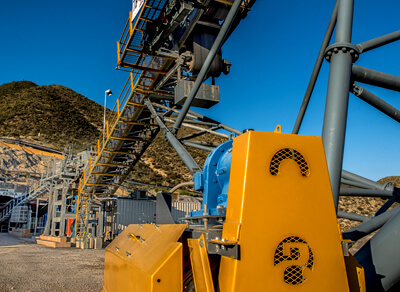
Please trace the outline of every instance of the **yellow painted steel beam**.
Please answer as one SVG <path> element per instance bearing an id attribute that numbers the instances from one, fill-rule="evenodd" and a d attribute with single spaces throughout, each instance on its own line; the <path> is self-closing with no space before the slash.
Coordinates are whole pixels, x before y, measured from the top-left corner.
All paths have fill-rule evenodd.
<path id="1" fill-rule="evenodd" d="M 111 176 L 122 177 L 126 176 L 125 174 L 121 174 L 107 173 L 92 172 L 92 175 L 107 176 Z"/>
<path id="2" fill-rule="evenodd" d="M 206 246 L 207 244 L 203 233 L 199 239 L 188 238 L 188 244 L 190 251 L 191 264 L 196 291 L 215 292 L 213 282 L 209 260 Z"/>
<path id="3" fill-rule="evenodd" d="M 128 101 L 127 104 L 127 105 L 132 106 L 140 107 L 144 107 L 144 105 L 139 103 L 132 102 Z"/>
<path id="4" fill-rule="evenodd" d="M 161 10 L 155 7 L 152 7 L 148 5 L 145 5 L 146 8 L 154 9 L 159 11 Z"/>
<path id="5" fill-rule="evenodd" d="M 152 23 L 153 22 L 155 22 L 153 20 L 145 18 L 140 18 L 140 20 L 141 20 Z"/>
<path id="6" fill-rule="evenodd" d="M 143 52 L 142 51 L 129 48 L 124 49 L 129 52 L 137 53 L 138 54 L 142 54 Z"/>
<path id="7" fill-rule="evenodd" d="M 233 2 L 226 0 L 216 0 L 214 1 L 218 2 L 231 6 L 233 5 Z"/>
<path id="8" fill-rule="evenodd" d="M 49 156 L 61 159 L 65 158 L 65 156 L 63 155 L 45 151 L 36 149 L 35 148 L 31 148 L 27 146 L 23 146 L 16 144 L 0 141 L 0 146 L 6 147 L 10 148 L 24 151 L 32 154 Z"/>
<path id="9" fill-rule="evenodd" d="M 91 183 L 87 183 L 86 186 L 108 186 L 113 187 L 118 185 L 110 184 L 103 184 Z"/>
<path id="10" fill-rule="evenodd" d="M 138 141 L 151 142 L 151 140 L 142 138 L 134 138 L 122 137 L 118 137 L 110 136 L 109 138 L 114 140 L 129 141 Z"/>
<path id="11" fill-rule="evenodd" d="M 102 166 L 107 166 L 122 167 L 132 167 L 129 165 L 124 164 L 108 163 L 98 163 L 95 165 Z"/>

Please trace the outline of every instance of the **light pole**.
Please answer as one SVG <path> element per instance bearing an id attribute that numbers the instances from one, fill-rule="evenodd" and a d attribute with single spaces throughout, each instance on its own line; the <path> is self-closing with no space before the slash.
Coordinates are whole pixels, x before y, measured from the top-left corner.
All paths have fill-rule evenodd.
<path id="1" fill-rule="evenodd" d="M 105 139 L 106 125 L 106 102 L 107 96 L 111 96 L 112 95 L 112 91 L 109 89 L 105 91 L 104 108 L 103 125 L 103 148 L 104 146 Z"/>

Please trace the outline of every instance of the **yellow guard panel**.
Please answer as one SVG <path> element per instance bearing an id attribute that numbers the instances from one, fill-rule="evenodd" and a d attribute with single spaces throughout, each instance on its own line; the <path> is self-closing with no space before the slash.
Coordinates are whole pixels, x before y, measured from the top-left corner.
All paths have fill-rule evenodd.
<path id="1" fill-rule="evenodd" d="M 214 288 L 212 276 L 206 245 L 206 241 L 203 233 L 199 239 L 188 238 L 188 244 L 190 252 L 191 264 L 196 291 L 209 292 L 215 292 Z"/>
<path id="2" fill-rule="evenodd" d="M 234 139 L 226 220 L 223 230 L 223 238 L 232 241 L 236 241 L 240 246 L 240 260 L 222 257 L 219 278 L 220 291 L 297 291 L 301 292 L 320 291 L 349 291 L 340 235 L 337 222 L 321 137 L 315 137 L 251 131 Z"/>
<path id="3" fill-rule="evenodd" d="M 111 292 L 116 291 L 182 291 L 182 244 L 178 241 L 188 224 L 155 225 L 153 224 L 145 224 L 143 225 L 130 225 L 105 249 L 105 266 L 103 291 Z"/>

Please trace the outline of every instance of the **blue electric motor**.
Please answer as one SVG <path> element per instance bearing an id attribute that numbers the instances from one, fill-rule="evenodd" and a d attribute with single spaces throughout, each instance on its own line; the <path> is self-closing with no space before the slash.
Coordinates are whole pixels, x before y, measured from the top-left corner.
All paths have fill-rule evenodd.
<path id="1" fill-rule="evenodd" d="M 227 200 L 229 184 L 232 150 L 232 140 L 231 140 L 222 144 L 216 148 L 210 153 L 205 162 L 204 167 L 202 172 L 195 173 L 194 178 L 194 187 L 196 191 L 203 191 L 203 201 L 202 210 L 191 212 L 190 216 L 195 217 L 207 215 L 226 215 Z"/>

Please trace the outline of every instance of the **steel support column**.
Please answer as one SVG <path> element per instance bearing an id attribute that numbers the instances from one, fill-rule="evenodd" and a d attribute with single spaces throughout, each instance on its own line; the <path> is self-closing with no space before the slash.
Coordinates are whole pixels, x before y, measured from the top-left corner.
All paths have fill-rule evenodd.
<path id="1" fill-rule="evenodd" d="M 50 234 L 51 224 L 51 219 L 53 215 L 54 194 L 53 193 L 54 191 L 53 187 L 53 183 L 51 182 L 49 193 L 48 210 L 47 219 L 45 227 L 43 234 L 47 236 L 51 235 Z"/>
<path id="2" fill-rule="evenodd" d="M 38 217 L 39 205 L 39 199 L 36 199 L 36 212 L 35 221 L 34 236 L 36 236 L 37 230 Z"/>
<path id="3" fill-rule="evenodd" d="M 335 46 L 332 50 L 330 57 L 330 68 L 323 128 L 322 135 L 326 156 L 335 207 L 337 211 L 341 176 L 343 159 L 344 144 L 348 106 L 349 92 L 351 77 L 351 72 L 353 59 L 350 50 L 340 49 L 337 46 L 343 44 L 342 48 L 346 48 L 351 42 L 353 12 L 354 0 L 340 0 L 339 5 L 336 30 L 335 42 Z"/>

